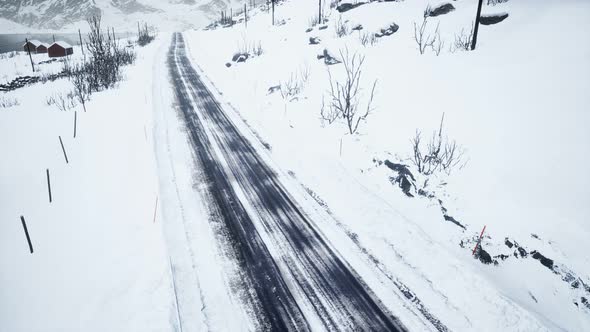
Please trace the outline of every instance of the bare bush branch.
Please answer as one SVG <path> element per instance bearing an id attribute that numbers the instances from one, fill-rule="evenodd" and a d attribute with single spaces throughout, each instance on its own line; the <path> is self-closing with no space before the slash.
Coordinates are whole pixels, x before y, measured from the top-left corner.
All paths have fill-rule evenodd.
<path id="1" fill-rule="evenodd" d="M 350 34 L 350 30 L 346 22 L 342 20 L 342 16 L 339 16 L 338 20 L 336 23 L 335 32 L 336 30 L 336 36 L 339 38 L 343 37 Z"/>
<path id="2" fill-rule="evenodd" d="M 417 130 L 415 136 L 411 140 L 413 154 L 411 160 L 419 172 L 427 176 L 442 171 L 449 175 L 455 168 L 464 166 L 464 149 L 454 141 L 450 141 L 446 136 L 443 136 L 443 131 L 444 113 L 443 113 L 438 133 L 436 131 L 424 149 L 422 143 L 421 132 Z"/>
<path id="3" fill-rule="evenodd" d="M 13 98 L 2 96 L 0 96 L 0 108 L 9 108 L 11 107 L 20 105 L 20 103 L 17 98 Z"/>
<path id="4" fill-rule="evenodd" d="M 375 34 L 376 33 L 372 33 L 368 32 L 362 33 L 359 29 L 359 40 L 362 46 L 372 46 L 376 44 L 377 42 L 377 38 Z"/>
<path id="5" fill-rule="evenodd" d="M 473 40 L 474 27 L 473 22 L 469 34 L 465 34 L 464 29 L 462 29 L 460 34 L 459 35 L 455 35 L 454 51 L 458 50 L 469 51 L 471 48 L 471 44 Z"/>
<path id="6" fill-rule="evenodd" d="M 426 49 L 433 46 L 437 39 L 437 35 L 433 36 L 426 34 L 426 29 L 428 21 L 428 16 L 424 16 L 423 21 L 420 26 L 414 21 L 414 39 L 418 46 L 420 54 L 424 54 Z M 437 28 L 438 31 L 438 25 Z"/>
<path id="7" fill-rule="evenodd" d="M 47 98 L 46 102 L 48 106 L 55 106 L 58 110 L 63 111 L 67 111 L 76 107 L 75 95 L 71 92 L 65 95 L 61 93 L 57 93 Z"/>
<path id="8" fill-rule="evenodd" d="M 328 110 L 322 107 L 321 113 L 322 119 L 332 123 L 339 118 L 345 121 L 350 134 L 356 133 L 361 121 L 366 119 L 369 114 L 373 111 L 372 104 L 376 87 L 377 79 L 373 83 L 369 98 L 363 98 L 362 93 L 361 82 L 362 67 L 364 63 L 365 58 L 355 53 L 351 55 L 347 48 L 344 52 L 340 50 L 340 54 L 345 71 L 345 79 L 341 82 L 334 79 L 329 69 L 328 70 L 330 88 Z M 366 107 L 361 111 L 360 105 L 362 98 Z"/>
<path id="9" fill-rule="evenodd" d="M 444 47 L 445 43 L 441 38 L 440 33 L 439 24 L 437 24 L 437 27 L 435 31 L 435 38 L 434 36 L 435 41 L 434 41 L 432 46 L 432 50 L 438 57 Z"/>
<path id="10" fill-rule="evenodd" d="M 139 46 L 144 46 L 152 42 L 155 38 L 155 28 L 151 26 L 149 26 L 148 26 L 147 22 L 143 27 L 139 29 L 138 33 L 139 33 L 137 42 Z"/>

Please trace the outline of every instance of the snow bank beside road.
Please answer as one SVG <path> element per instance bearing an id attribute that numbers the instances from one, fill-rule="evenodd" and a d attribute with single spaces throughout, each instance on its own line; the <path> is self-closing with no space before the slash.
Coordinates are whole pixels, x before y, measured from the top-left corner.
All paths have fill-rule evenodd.
<path id="1" fill-rule="evenodd" d="M 154 211 L 158 190 L 158 179 L 153 155 L 152 126 L 152 67 L 158 53 L 166 50 L 168 39 L 160 38 L 139 52 L 137 63 L 124 70 L 125 80 L 115 89 L 93 94 L 85 112 L 77 106 L 77 134 L 73 139 L 74 109 L 64 112 L 46 105 L 46 98 L 57 92 L 68 92 L 72 85 L 66 80 L 34 85 L 3 94 L 18 99 L 21 105 L 0 110 L 0 208 L 0 321 L 4 331 L 159 331 L 171 329 L 174 306 L 169 262 L 159 220 L 154 225 Z M 34 248 L 34 255 L 29 253 L 19 216 L 25 217 Z M 49 204 L 45 172 L 48 168 L 50 172 L 53 202 Z M 62 138 L 70 163 L 65 162 L 58 136 Z"/>

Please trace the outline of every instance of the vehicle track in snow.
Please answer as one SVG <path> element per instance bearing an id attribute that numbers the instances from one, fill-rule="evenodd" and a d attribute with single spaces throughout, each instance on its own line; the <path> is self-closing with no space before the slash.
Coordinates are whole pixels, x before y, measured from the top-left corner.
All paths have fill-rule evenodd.
<path id="1" fill-rule="evenodd" d="M 173 37 L 168 56 L 168 64 L 179 109 L 187 129 L 190 142 L 209 187 L 208 203 L 215 206 L 229 240 L 238 256 L 238 261 L 251 288 L 245 292 L 254 306 L 253 316 L 263 330 L 304 330 L 356 331 L 360 330 L 387 331 L 406 331 L 399 320 L 391 314 L 360 278 L 323 238 L 316 230 L 313 223 L 299 207 L 279 180 L 277 174 L 267 165 L 247 139 L 242 135 L 203 82 L 188 58 L 182 34 L 176 33 Z"/>

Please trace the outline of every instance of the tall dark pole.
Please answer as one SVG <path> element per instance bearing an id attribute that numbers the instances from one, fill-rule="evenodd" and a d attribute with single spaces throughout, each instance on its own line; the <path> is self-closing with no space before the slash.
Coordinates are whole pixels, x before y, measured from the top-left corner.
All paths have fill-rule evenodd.
<path id="1" fill-rule="evenodd" d="M 476 47 L 477 40 L 478 34 L 478 30 L 480 21 L 480 17 L 481 13 L 482 5 L 483 0 L 479 0 L 477 12 L 473 34 L 473 37 L 471 45 L 471 50 L 474 50 Z"/>
<path id="2" fill-rule="evenodd" d="M 275 23 L 275 19 L 274 16 L 275 18 L 274 12 L 275 14 L 275 0 L 271 0 L 272 6 L 272 25 L 276 24 Z"/>
<path id="3" fill-rule="evenodd" d="M 244 4 L 244 14 L 245 26 L 247 29 L 247 6 L 248 5 Z"/>
<path id="4" fill-rule="evenodd" d="M 31 54 L 30 49 L 30 45 L 27 38 L 24 40 L 26 41 L 26 45 L 27 49 L 31 64 L 32 68 L 32 71 L 35 72 L 34 65 Z"/>
<path id="5" fill-rule="evenodd" d="M 20 217 L 25 234 L 28 244 L 30 251 L 31 255 L 33 252 L 33 247 L 30 238 L 27 226 L 25 221 L 24 216 L 22 216 Z"/>
<path id="6" fill-rule="evenodd" d="M 318 5 L 319 10 L 318 15 L 318 24 L 321 24 L 322 22 L 322 13 L 321 0 L 318 1 L 319 7 Z"/>

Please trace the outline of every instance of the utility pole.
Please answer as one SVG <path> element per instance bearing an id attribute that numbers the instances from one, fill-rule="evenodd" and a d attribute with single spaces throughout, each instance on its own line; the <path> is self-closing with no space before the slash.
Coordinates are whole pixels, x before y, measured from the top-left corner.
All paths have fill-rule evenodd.
<path id="1" fill-rule="evenodd" d="M 32 68 L 32 71 L 35 72 L 34 65 L 31 54 L 30 49 L 30 45 L 28 40 L 27 38 L 25 39 L 26 43 L 27 49 L 31 64 Z"/>
<path id="2" fill-rule="evenodd" d="M 322 21 L 322 9 L 321 0 L 318 1 L 319 4 L 318 9 L 319 7 L 318 18 L 318 25 L 321 25 Z"/>
<path id="3" fill-rule="evenodd" d="M 275 0 L 271 0 L 272 6 L 272 25 L 276 24 L 275 23 Z"/>
<path id="4" fill-rule="evenodd" d="M 479 0 L 478 5 L 477 14 L 475 22 L 473 38 L 471 44 L 471 49 L 472 51 L 475 50 L 477 41 L 478 33 L 479 26 L 481 13 L 482 5 L 483 0 Z"/>
<path id="5" fill-rule="evenodd" d="M 248 5 L 244 4 L 244 18 L 245 26 L 247 29 L 247 6 Z"/>

